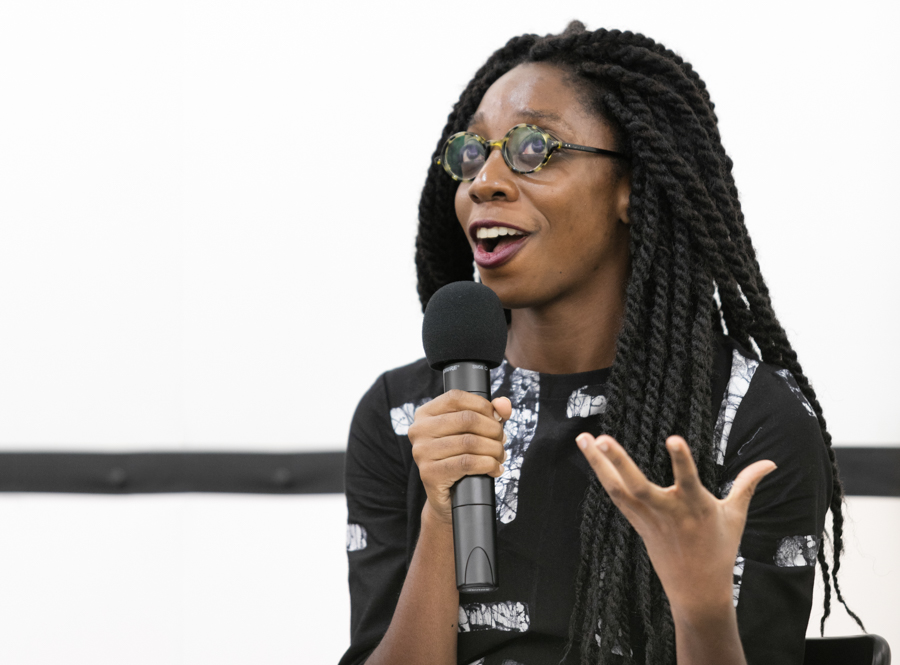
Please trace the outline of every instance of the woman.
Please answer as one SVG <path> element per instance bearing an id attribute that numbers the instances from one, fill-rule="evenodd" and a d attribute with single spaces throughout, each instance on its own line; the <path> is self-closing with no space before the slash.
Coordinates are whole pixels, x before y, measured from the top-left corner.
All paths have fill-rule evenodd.
<path id="1" fill-rule="evenodd" d="M 448 119 L 422 194 L 416 259 L 423 307 L 438 287 L 472 277 L 472 264 L 510 313 L 506 361 L 492 373 L 493 402 L 465 393 L 442 393 L 440 376 L 422 361 L 384 374 L 363 399 L 354 418 L 347 457 L 352 643 L 342 663 L 673 663 L 801 662 L 817 558 L 822 567 L 829 614 L 828 568 L 820 545 L 827 508 L 832 508 L 836 572 L 841 548 L 841 489 L 819 404 L 775 315 L 741 213 L 729 159 L 721 146 L 712 104 L 701 80 L 678 56 L 639 34 L 589 31 L 576 21 L 560 36 L 514 38 L 480 69 Z M 497 477 L 500 590 L 487 594 L 459 596 L 455 584 L 449 498 L 452 484 L 468 473 Z"/>

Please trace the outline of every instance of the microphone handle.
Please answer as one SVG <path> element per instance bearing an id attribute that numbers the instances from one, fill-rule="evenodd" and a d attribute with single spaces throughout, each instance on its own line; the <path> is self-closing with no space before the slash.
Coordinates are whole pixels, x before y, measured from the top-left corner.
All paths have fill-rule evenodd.
<path id="1" fill-rule="evenodd" d="M 452 488 L 452 510 L 457 589 L 461 592 L 473 593 L 493 591 L 499 588 L 499 580 L 496 550 L 496 519 L 494 479 L 486 475 L 464 476 Z M 458 389 L 480 395 L 490 400 L 490 371 L 487 363 L 480 361 L 459 361 L 448 365 L 443 369 L 444 391 Z"/>

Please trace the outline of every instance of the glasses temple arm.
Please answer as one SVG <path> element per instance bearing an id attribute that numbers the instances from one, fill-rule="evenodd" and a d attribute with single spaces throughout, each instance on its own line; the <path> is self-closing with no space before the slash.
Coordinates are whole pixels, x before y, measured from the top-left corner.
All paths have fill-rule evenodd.
<path id="1" fill-rule="evenodd" d="M 597 148 L 561 142 L 557 145 L 561 148 L 600 154 L 614 156 L 624 156 L 619 152 Z"/>

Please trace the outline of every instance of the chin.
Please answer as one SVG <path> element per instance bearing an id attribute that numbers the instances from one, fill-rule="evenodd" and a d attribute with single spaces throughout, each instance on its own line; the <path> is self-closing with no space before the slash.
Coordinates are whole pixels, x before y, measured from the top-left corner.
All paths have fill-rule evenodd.
<path id="1" fill-rule="evenodd" d="M 479 281 L 496 293 L 504 309 L 520 309 L 535 306 L 540 299 L 534 288 L 526 284 L 516 284 L 512 278 L 505 279 L 490 275 L 486 277 L 479 272 Z"/>

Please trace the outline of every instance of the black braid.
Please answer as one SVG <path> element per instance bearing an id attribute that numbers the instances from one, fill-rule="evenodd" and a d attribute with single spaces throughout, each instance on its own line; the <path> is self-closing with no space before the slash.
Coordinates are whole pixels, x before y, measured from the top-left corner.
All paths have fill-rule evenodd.
<path id="1" fill-rule="evenodd" d="M 772 308 L 770 297 L 746 228 L 732 172 L 733 164 L 721 144 L 716 115 L 705 84 L 688 62 L 640 33 L 600 30 L 591 33 L 575 21 L 561 35 L 516 37 L 495 53 L 475 75 L 452 110 L 434 152 L 420 203 L 416 256 L 419 295 L 423 308 L 436 290 L 449 282 L 473 279 L 472 253 L 453 209 L 456 184 L 433 162 L 447 137 L 465 128 L 487 90 L 497 79 L 520 63 L 543 62 L 557 66 L 589 107 L 610 125 L 631 177 L 630 218 L 631 273 L 626 287 L 624 316 L 608 385 L 608 405 L 602 430 L 619 439 L 648 478 L 660 485 L 672 484 L 672 470 L 663 442 L 670 433 L 683 433 L 696 459 L 702 483 L 712 491 L 718 485 L 714 458 L 711 377 L 716 336 L 724 330 L 746 348 L 758 348 L 762 360 L 790 370 L 816 414 L 832 465 L 832 565 L 830 572 L 824 545 L 817 553 L 825 585 L 823 625 L 831 610 L 831 582 L 838 600 L 846 607 L 836 579 L 843 548 L 843 491 L 821 407 Z M 667 599 L 642 542 L 594 477 L 585 495 L 580 533 L 581 551 L 567 653 L 577 642 L 582 664 L 612 662 L 616 653 L 626 662 L 674 663 L 674 627 Z M 637 625 L 632 631 L 631 608 L 637 613 Z"/>

